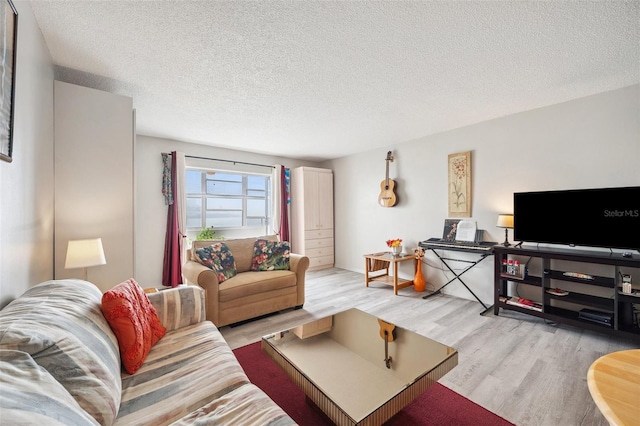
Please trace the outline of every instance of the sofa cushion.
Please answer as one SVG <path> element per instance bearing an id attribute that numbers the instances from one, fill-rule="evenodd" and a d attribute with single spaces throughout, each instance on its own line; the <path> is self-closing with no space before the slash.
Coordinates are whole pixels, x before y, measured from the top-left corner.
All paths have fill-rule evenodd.
<path id="1" fill-rule="evenodd" d="M 196 260 L 200 263 L 217 272 L 218 282 L 221 283 L 227 279 L 236 275 L 236 266 L 233 254 L 225 243 L 221 242 L 217 242 L 209 246 L 203 247 L 195 250 Z"/>
<path id="2" fill-rule="evenodd" d="M 72 396 L 83 409 L 101 424 L 110 425 L 117 415 L 121 397 L 120 360 L 116 338 L 100 310 L 101 291 L 94 285 L 85 281 L 69 279 L 45 282 L 31 288 L 0 311 L 0 349 L 11 349 L 29 353 L 36 363 L 48 371 Z"/>
<path id="3" fill-rule="evenodd" d="M 14 350 L 0 350 L 0 414 L 0 423 L 8 425 L 29 425 L 33 424 L 48 425 L 99 425 L 97 421 L 84 411 L 68 391 L 46 370 L 37 364 L 28 353 Z"/>
<path id="4" fill-rule="evenodd" d="M 179 286 L 147 294 L 149 300 L 156 310 L 162 324 L 168 331 L 192 325 L 206 320 L 205 293 L 201 287 L 192 285 L 179 285 Z"/>
<path id="5" fill-rule="evenodd" d="M 251 269 L 253 271 L 290 270 L 289 260 L 290 252 L 290 244 L 286 241 L 272 241 L 263 239 L 259 239 L 254 242 L 253 255 Z"/>
<path id="6" fill-rule="evenodd" d="M 253 255 L 253 245 L 257 238 L 247 238 L 243 239 L 229 240 L 226 242 L 229 248 L 234 254 L 236 265 L 237 273 L 240 273 L 249 271 L 251 267 L 251 263 Z"/>
<path id="7" fill-rule="evenodd" d="M 114 332 L 118 340 L 123 365 L 126 371 L 133 375 L 140 368 L 151 348 L 155 344 L 165 335 L 167 329 L 161 324 L 155 309 L 142 289 L 135 280 L 129 279 L 108 291 L 103 295 L 101 308 L 104 315 Z"/>
<path id="8" fill-rule="evenodd" d="M 210 402 L 250 382 L 225 340 L 213 323 L 206 321 L 193 325 L 168 332 L 151 350 L 145 362 L 135 375 L 122 374 L 122 401 L 116 425 L 168 424 L 185 416 Z"/>
<path id="9" fill-rule="evenodd" d="M 219 292 L 218 296 L 220 302 L 225 302 L 254 295 L 263 295 L 268 292 L 285 288 L 296 287 L 297 280 L 295 272 L 289 271 L 261 271 L 259 272 L 247 272 L 236 276 L 226 281 L 219 286 Z"/>
<path id="10" fill-rule="evenodd" d="M 216 399 L 194 412 L 172 424 L 172 426 L 184 426 L 196 424 L 207 425 L 227 425 L 238 424 L 241 418 L 242 424 L 251 425 L 280 426 L 297 425 L 294 421 L 258 387 L 250 383 L 242 386 Z"/>

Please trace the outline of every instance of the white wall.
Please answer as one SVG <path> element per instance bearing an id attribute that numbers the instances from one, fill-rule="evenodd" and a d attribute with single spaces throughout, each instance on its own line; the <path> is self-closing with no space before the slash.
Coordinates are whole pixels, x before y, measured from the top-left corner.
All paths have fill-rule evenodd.
<path id="1" fill-rule="evenodd" d="M 213 147 L 146 136 L 138 135 L 136 143 L 135 162 L 136 197 L 136 279 L 142 287 L 161 287 L 167 214 L 167 210 L 162 193 L 162 172 L 163 166 L 161 153 L 174 151 L 183 152 L 187 155 L 232 160 L 253 163 L 270 165 L 281 164 L 292 169 L 303 165 L 312 166 L 317 164 L 284 158 Z M 214 162 L 208 164 L 214 168 L 224 168 L 229 166 L 224 163 Z M 225 236 L 223 232 L 216 231 L 218 235 Z"/>
<path id="2" fill-rule="evenodd" d="M 385 239 L 403 238 L 405 248 L 413 249 L 420 240 L 442 236 L 443 222 L 447 215 L 447 156 L 452 153 L 472 150 L 472 219 L 487 232 L 487 239 L 499 242 L 504 241 L 504 230 L 495 227 L 498 213 L 512 212 L 512 193 L 522 191 L 640 185 L 640 84 L 630 87 L 505 117 L 395 145 L 323 163 L 334 170 L 336 267 L 363 272 L 362 254 L 386 250 Z M 493 270 L 491 257 L 463 275 L 463 280 L 489 305 L 493 298 Z M 384 178 L 386 153 L 393 149 L 395 160 L 390 166 L 390 177 L 397 181 L 398 205 L 391 208 L 380 207 L 377 202 L 381 182 Z M 426 259 L 430 266 L 424 269 L 429 288 L 438 287 L 448 281 L 453 274 L 441 271 L 441 262 L 431 253 Z M 444 292 L 461 297 L 474 299 L 459 282 L 448 285 Z M 403 263 L 400 275 L 411 277 L 414 271 L 409 263 Z M 476 256 L 449 252 L 450 257 L 472 260 Z M 465 268 L 467 264 L 455 263 L 456 268 Z"/>
<path id="3" fill-rule="evenodd" d="M 38 282 L 52 278 L 53 268 L 53 63 L 30 6 L 27 1 L 14 1 L 19 17 L 17 48 L 13 163 L 0 161 L 0 308 Z"/>
<path id="4" fill-rule="evenodd" d="M 133 100 L 128 97 L 63 82 L 54 81 L 55 141 L 55 233 L 54 250 L 55 256 L 54 273 L 55 279 L 72 278 L 84 278 L 84 268 L 65 269 L 66 252 L 69 240 L 101 238 L 107 264 L 86 268 L 86 279 L 105 291 L 134 275 L 134 143 Z"/>

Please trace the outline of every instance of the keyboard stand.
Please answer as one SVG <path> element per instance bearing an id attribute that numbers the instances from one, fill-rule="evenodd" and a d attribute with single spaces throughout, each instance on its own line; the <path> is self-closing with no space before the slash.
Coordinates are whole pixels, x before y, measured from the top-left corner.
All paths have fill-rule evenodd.
<path id="1" fill-rule="evenodd" d="M 430 297 L 441 293 L 441 290 L 451 283 L 457 280 L 464 286 L 485 309 L 480 315 L 484 315 L 492 309 L 493 305 L 489 306 L 485 305 L 471 289 L 466 284 L 461 278 L 461 276 L 483 260 L 493 254 L 493 250 L 487 252 L 479 253 L 476 251 L 466 249 L 462 246 L 449 248 L 439 247 L 431 247 L 427 244 L 421 246 L 433 252 L 441 261 L 455 276 L 445 284 L 441 286 L 438 290 L 424 296 L 423 299 L 426 299 Z M 437 249 L 444 250 L 463 251 L 463 252 L 479 254 L 478 260 L 473 261 L 462 259 L 458 259 L 443 257 L 436 251 Z M 456 273 L 449 265 L 446 261 L 452 261 L 466 263 L 471 264 L 459 273 Z"/>

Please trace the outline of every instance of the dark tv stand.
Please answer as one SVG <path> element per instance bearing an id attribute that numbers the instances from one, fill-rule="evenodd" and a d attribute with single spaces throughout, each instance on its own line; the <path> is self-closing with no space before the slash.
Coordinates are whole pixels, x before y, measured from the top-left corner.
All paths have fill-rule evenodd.
<path id="1" fill-rule="evenodd" d="M 620 253 L 554 248 L 494 246 L 494 314 L 498 316 L 500 309 L 516 311 L 556 322 L 584 328 L 608 334 L 628 337 L 640 344 L 640 331 L 633 317 L 633 304 L 640 304 L 640 291 L 634 295 L 621 293 L 620 274 L 628 273 L 634 276 L 634 284 L 640 279 L 640 255 L 634 254 L 630 257 L 624 257 Z M 503 259 L 518 258 L 523 266 L 528 260 L 530 267 L 534 265 L 542 272 L 518 277 L 508 275 L 502 271 Z M 534 306 L 518 306 L 511 289 L 516 286 L 524 285 L 531 288 L 537 296 L 533 301 L 538 303 Z M 585 264 L 610 265 L 598 269 L 608 271 L 602 276 L 577 277 L 566 274 L 570 272 L 579 273 L 585 270 Z M 606 321 L 583 318 L 593 311 L 604 314 Z M 567 295 L 550 294 L 548 290 L 564 287 L 571 289 Z M 581 318 L 579 312 L 586 308 Z"/>

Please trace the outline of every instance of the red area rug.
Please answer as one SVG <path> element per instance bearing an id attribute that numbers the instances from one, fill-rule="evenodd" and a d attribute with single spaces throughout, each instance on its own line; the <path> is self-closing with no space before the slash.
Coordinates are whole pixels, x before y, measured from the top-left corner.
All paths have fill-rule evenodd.
<path id="1" fill-rule="evenodd" d="M 480 426 L 485 425 L 489 426 L 514 425 L 437 382 L 425 392 L 386 423 L 386 425 L 423 425 Z M 299 424 L 305 426 L 322 426 L 332 424 L 305 401 L 305 395 L 288 377 L 275 362 L 270 359 L 261 349 L 260 342 L 236 349 L 234 353 L 251 381 L 265 392 Z"/>

